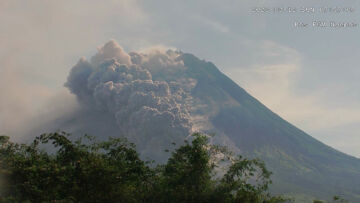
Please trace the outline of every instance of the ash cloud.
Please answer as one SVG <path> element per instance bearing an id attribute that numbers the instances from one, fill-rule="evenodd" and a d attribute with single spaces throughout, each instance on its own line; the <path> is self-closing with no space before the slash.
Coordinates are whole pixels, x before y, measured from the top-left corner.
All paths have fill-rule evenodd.
<path id="1" fill-rule="evenodd" d="M 65 85 L 77 98 L 80 105 L 90 109 L 95 109 L 101 114 L 107 114 L 111 116 L 116 124 L 119 134 L 126 137 L 137 145 L 143 157 L 149 157 L 156 160 L 164 160 L 165 158 L 163 150 L 171 147 L 171 142 L 181 143 L 192 131 L 192 124 L 186 103 L 190 96 L 188 92 L 189 87 L 180 83 L 181 79 L 177 80 L 178 73 L 187 69 L 179 58 L 180 53 L 173 51 L 161 52 L 163 51 L 152 51 L 146 54 L 142 53 L 132 52 L 128 55 L 113 39 L 102 47 L 98 49 L 98 53 L 92 57 L 89 61 L 82 57 L 72 69 Z M 163 149 L 159 146 L 167 147 Z"/>
<path id="2" fill-rule="evenodd" d="M 102 47 L 98 48 L 98 53 L 91 58 L 91 63 L 95 65 L 99 65 L 108 59 L 114 59 L 120 63 L 123 64 L 127 65 L 131 65 L 131 57 L 125 52 L 121 46 L 117 44 L 115 40 L 111 40 L 111 41 L 107 43 Z"/>

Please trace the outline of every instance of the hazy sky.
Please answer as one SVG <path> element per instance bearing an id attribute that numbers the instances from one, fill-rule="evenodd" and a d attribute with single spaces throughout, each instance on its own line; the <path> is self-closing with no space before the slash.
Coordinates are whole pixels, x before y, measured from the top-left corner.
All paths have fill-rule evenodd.
<path id="1" fill-rule="evenodd" d="M 145 49 L 154 46 L 173 47 L 213 62 L 222 71 L 272 110 L 314 137 L 335 148 L 360 158 L 360 71 L 359 67 L 360 61 L 360 28 L 329 29 L 325 28 L 295 28 L 293 24 L 298 21 L 312 24 L 312 20 L 339 21 L 360 23 L 360 2 L 356 0 L 299 0 L 295 1 L 283 0 L 184 0 L 180 1 L 156 0 L 102 0 L 81 0 L 61 1 L 39 0 L 0 0 L 0 132 L 16 136 L 24 126 L 30 126 L 33 118 L 52 110 L 63 112 L 75 100 L 63 86 L 70 69 L 81 56 L 90 56 L 97 51 L 93 49 L 113 38 L 128 51 Z M 250 11 L 254 6 L 278 6 L 351 7 L 356 10 L 352 13 L 312 14 L 255 14 Z"/>

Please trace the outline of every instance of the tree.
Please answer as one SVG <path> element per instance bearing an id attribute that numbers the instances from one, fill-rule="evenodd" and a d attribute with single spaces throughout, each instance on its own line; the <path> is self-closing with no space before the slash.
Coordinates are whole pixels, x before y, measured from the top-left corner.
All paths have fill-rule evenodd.
<path id="1" fill-rule="evenodd" d="M 210 163 L 210 155 L 206 149 L 207 140 L 206 137 L 199 134 L 194 134 L 195 139 L 193 140 L 191 145 L 187 143 L 173 152 L 167 163 L 163 168 L 162 176 L 162 187 L 163 189 L 161 197 L 164 202 L 171 202 L 175 200 L 183 202 L 200 202 L 208 200 L 214 186 L 213 180 L 211 180 L 211 174 L 213 167 Z"/>
<path id="2" fill-rule="evenodd" d="M 146 192 L 148 186 L 147 182 L 152 175 L 152 171 L 139 157 L 133 145 L 128 144 L 124 139 L 111 139 L 106 142 L 94 142 L 93 138 L 86 136 L 83 137 L 88 144 L 84 144 L 82 139 L 73 142 L 68 139 L 69 134 L 65 133 L 52 133 L 39 136 L 29 145 L 21 145 L 12 143 L 5 137 L 0 137 L 1 145 L 0 153 L 1 171 L 7 171 L 7 189 L 4 195 L 9 201 L 25 201 L 36 202 L 51 201 L 100 202 L 116 200 L 129 201 L 141 200 Z M 53 154 L 40 149 L 40 144 L 46 144 L 51 143 L 56 150 Z"/>
<path id="3" fill-rule="evenodd" d="M 282 202 L 290 200 L 277 196 L 272 197 L 267 191 L 268 186 L 271 182 L 270 177 L 271 173 L 266 169 L 264 163 L 258 159 L 251 160 L 245 159 L 240 156 L 234 159 L 232 155 L 225 148 L 213 145 L 209 145 L 209 139 L 205 136 L 198 133 L 193 135 L 194 139 L 191 144 L 187 142 L 182 146 L 173 152 L 172 155 L 164 167 L 162 182 L 163 193 L 159 196 L 163 198 L 163 202 L 196 202 Z M 215 161 L 217 155 L 223 158 L 219 162 L 231 161 L 226 174 L 220 179 L 216 177 L 216 169 L 221 163 Z"/>
<path id="4" fill-rule="evenodd" d="M 97 142 L 93 137 L 85 136 L 72 142 L 68 133 L 58 133 L 44 134 L 38 137 L 29 145 L 12 143 L 7 136 L 0 136 L 0 174 L 6 182 L 3 186 L 4 192 L 0 194 L 1 201 L 16 202 L 48 202 L 52 201 L 73 202 L 282 202 L 286 200 L 281 197 L 272 197 L 267 191 L 270 180 L 270 173 L 261 161 L 245 159 L 241 157 L 233 158 L 225 148 L 211 145 L 207 137 L 200 134 L 194 134 L 192 142 L 188 142 L 174 151 L 166 164 L 151 168 L 148 163 L 141 160 L 133 145 L 120 138 L 112 138 L 104 142 Z M 217 178 L 215 169 L 219 167 L 219 162 L 215 161 L 218 155 L 223 155 L 223 159 L 228 165 L 225 175 Z"/>

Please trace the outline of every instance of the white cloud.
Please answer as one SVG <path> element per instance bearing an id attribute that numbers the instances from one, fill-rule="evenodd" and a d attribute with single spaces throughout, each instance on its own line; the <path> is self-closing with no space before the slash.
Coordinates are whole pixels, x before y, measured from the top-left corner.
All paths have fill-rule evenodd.
<path id="1" fill-rule="evenodd" d="M 196 20 L 201 23 L 207 26 L 208 26 L 214 30 L 223 33 L 229 33 L 230 31 L 229 27 L 228 27 L 222 23 L 218 22 L 220 21 L 213 20 L 200 16 L 196 16 L 192 19 Z"/>

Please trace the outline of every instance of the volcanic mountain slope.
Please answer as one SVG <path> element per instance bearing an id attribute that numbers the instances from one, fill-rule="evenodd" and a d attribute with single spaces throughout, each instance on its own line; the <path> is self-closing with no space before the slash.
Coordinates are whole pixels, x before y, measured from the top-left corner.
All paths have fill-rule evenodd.
<path id="1" fill-rule="evenodd" d="M 59 128 L 76 132 L 85 132 L 97 135 L 126 136 L 136 144 L 143 157 L 149 157 L 158 161 L 165 161 L 163 150 L 169 147 L 171 142 L 182 142 L 191 132 L 198 131 L 216 134 L 214 142 L 227 146 L 234 151 L 249 157 L 257 157 L 264 160 L 269 169 L 274 173 L 272 191 L 276 193 L 301 195 L 309 197 L 328 198 L 339 194 L 349 199 L 360 201 L 360 160 L 333 149 L 318 141 L 281 118 L 266 107 L 218 70 L 214 64 L 199 59 L 192 55 L 176 51 L 153 51 L 145 54 L 136 52 L 126 53 L 116 42 L 112 41 L 103 46 L 95 56 L 89 61 L 83 58 L 73 68 L 68 78 L 66 85 L 77 98 L 82 109 L 73 113 L 70 120 L 64 118 L 58 120 Z"/>
<path id="2" fill-rule="evenodd" d="M 199 80 L 197 85 L 192 92 L 192 96 L 201 100 L 211 106 L 210 109 L 217 109 L 216 113 L 209 117 L 210 122 L 217 133 L 226 135 L 243 154 L 252 157 L 258 157 L 265 161 L 270 170 L 274 173 L 273 177 L 274 181 L 273 187 L 273 191 L 285 193 L 301 193 L 321 198 L 325 198 L 335 194 L 341 194 L 355 200 L 359 201 L 360 197 L 360 160 L 340 152 L 318 141 L 281 118 L 263 105 L 221 72 L 211 63 L 200 60 L 189 54 L 182 54 L 185 66 L 189 67 L 189 73 Z"/>

